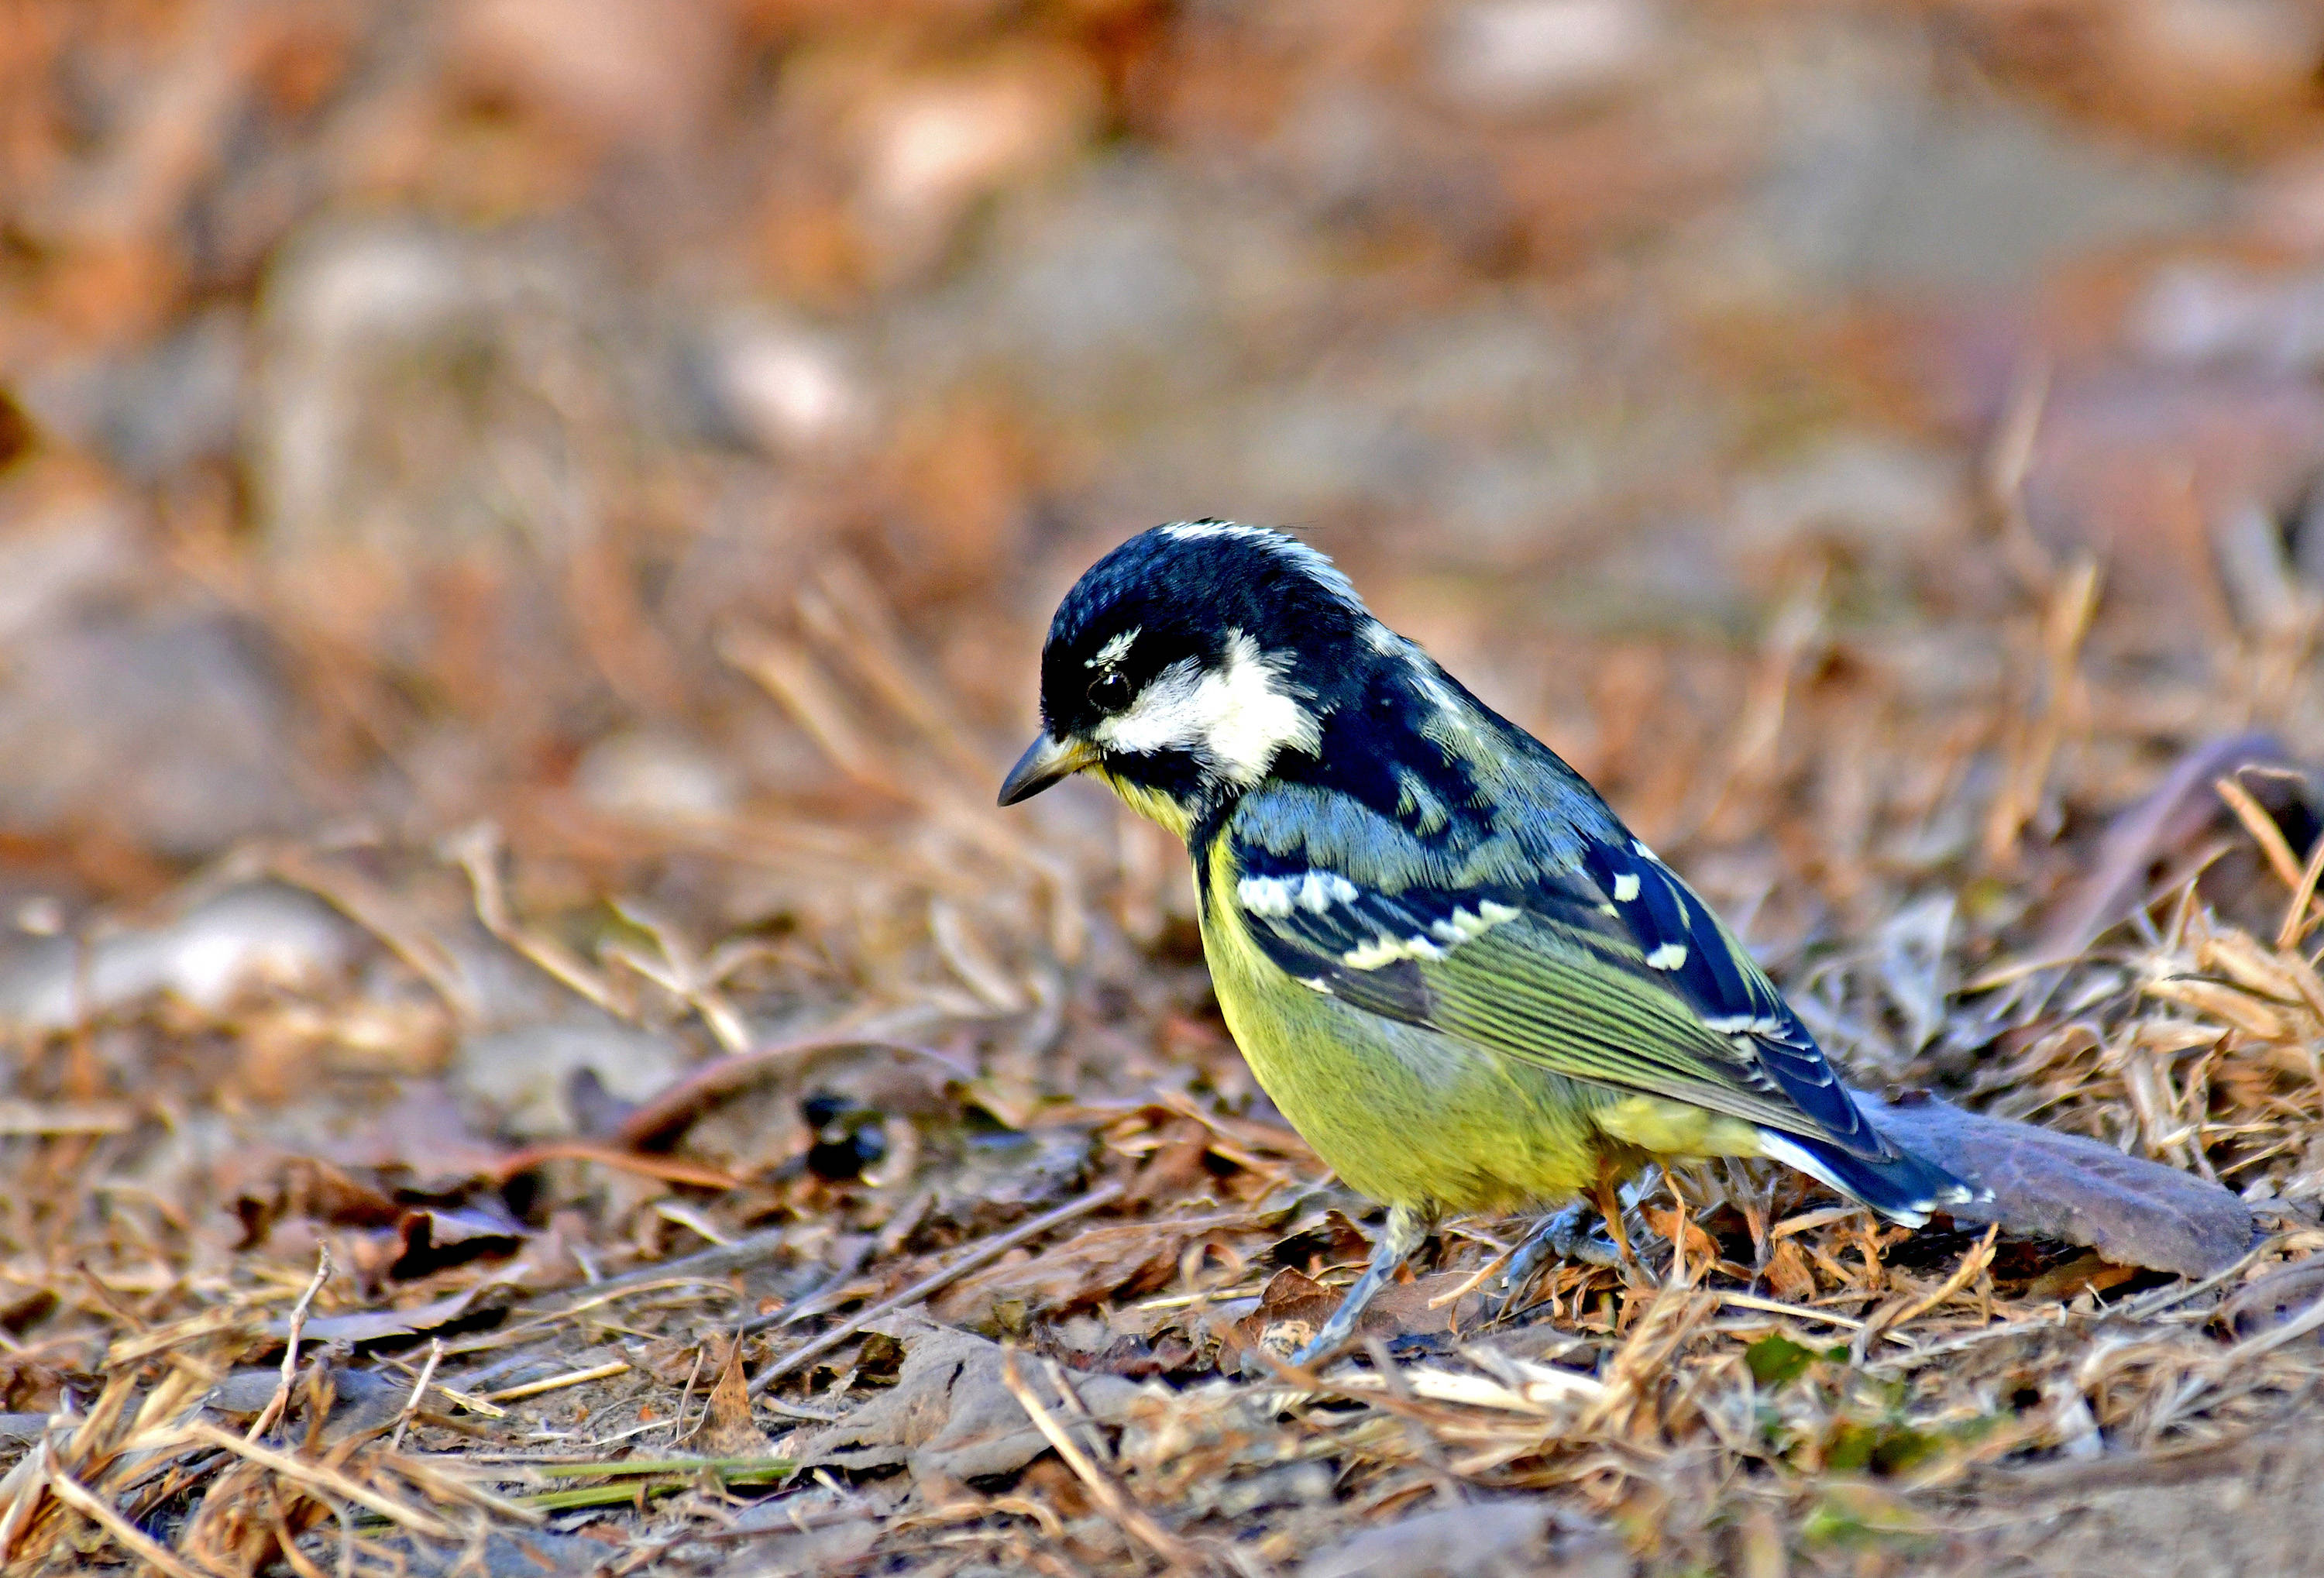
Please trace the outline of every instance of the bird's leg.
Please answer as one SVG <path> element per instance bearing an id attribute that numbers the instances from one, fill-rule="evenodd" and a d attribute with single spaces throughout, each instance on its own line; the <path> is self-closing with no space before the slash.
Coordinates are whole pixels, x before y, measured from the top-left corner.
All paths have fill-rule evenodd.
<path id="1" fill-rule="evenodd" d="M 1554 1259 L 1611 1268 L 1619 1264 L 1618 1252 L 1611 1241 L 1592 1231 L 1594 1207 L 1578 1200 L 1542 1218 L 1513 1252 L 1502 1277 L 1503 1291 L 1493 1318 L 1504 1318 L 1512 1313 L 1528 1284 L 1545 1263 Z"/>
<path id="2" fill-rule="evenodd" d="M 1601 1156 L 1599 1161 L 1597 1180 L 1592 1192 L 1593 1201 L 1623 1262 L 1637 1266 L 1637 1261 L 1623 1221 L 1624 1204 L 1616 1187 L 1614 1169 L 1609 1159 Z"/>
<path id="3" fill-rule="evenodd" d="M 1351 1285 L 1342 1301 L 1314 1338 L 1291 1357 L 1294 1364 L 1305 1367 L 1331 1355 L 1349 1340 L 1363 1310 L 1380 1287 L 1392 1278 L 1409 1256 L 1424 1243 L 1434 1223 L 1433 1215 L 1407 1205 L 1391 1205 L 1366 1270 Z"/>

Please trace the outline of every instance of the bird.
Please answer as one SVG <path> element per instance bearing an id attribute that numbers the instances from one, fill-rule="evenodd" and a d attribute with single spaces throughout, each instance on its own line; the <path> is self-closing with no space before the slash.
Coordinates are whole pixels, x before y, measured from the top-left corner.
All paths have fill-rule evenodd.
<path id="1" fill-rule="evenodd" d="M 1161 524 L 1130 538 L 1088 568 L 1056 607 L 1040 656 L 1040 731 L 1001 785 L 1003 807 L 1086 771 L 1188 846 L 1205 956 L 1222 1017 L 1262 1090 L 1341 1181 L 1387 1208 L 1369 1263 L 1294 1361 L 1312 1364 L 1343 1347 L 1366 1306 L 1447 1214 L 1546 1210 L 1504 1273 L 1510 1298 L 1549 1256 L 1584 1252 L 1583 1203 L 1592 1201 L 1626 1253 L 1616 1186 L 1667 1159 L 1771 1158 L 1907 1226 L 1977 1196 L 1963 1182 L 1876 1130 L 1778 988 L 1709 907 L 1551 748 L 1489 708 L 1416 645 L 1373 616 L 1343 571 L 1289 532 L 1214 519 Z"/>

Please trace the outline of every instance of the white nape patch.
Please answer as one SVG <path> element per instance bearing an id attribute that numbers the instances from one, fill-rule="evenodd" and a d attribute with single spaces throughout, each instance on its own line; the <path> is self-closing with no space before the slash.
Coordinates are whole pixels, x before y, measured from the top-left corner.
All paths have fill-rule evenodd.
<path id="1" fill-rule="evenodd" d="M 1269 529 L 1224 521 L 1174 522 L 1159 529 L 1164 536 L 1181 542 L 1222 538 L 1248 541 L 1263 548 L 1296 567 L 1323 589 L 1355 608 L 1362 608 L 1361 599 L 1344 574 L 1325 555 L 1286 533 Z"/>
<path id="2" fill-rule="evenodd" d="M 1612 887 L 1612 897 L 1618 903 L 1626 903 L 1635 900 L 1638 896 L 1641 890 L 1640 879 L 1634 873 L 1626 872 L 1616 875 Z"/>
<path id="3" fill-rule="evenodd" d="M 1093 657 L 1085 661 L 1085 668 L 1111 668 L 1119 662 L 1127 653 L 1134 641 L 1141 632 L 1143 627 L 1134 627 L 1111 637 Z"/>
<path id="4" fill-rule="evenodd" d="M 1818 1179 L 1849 1199 L 1858 1200 L 1857 1194 L 1836 1177 L 1831 1169 L 1794 1138 L 1766 1127 L 1757 1130 L 1762 1155 Z M 1879 1206 L 1880 1213 L 1904 1225 L 1914 1227 L 1924 1225 L 1935 1201 L 1920 1200 L 1903 1207 Z"/>
<path id="5" fill-rule="evenodd" d="M 1344 878 L 1334 872 L 1310 871 L 1296 878 L 1246 877 L 1238 883 L 1238 898 L 1243 909 L 1253 915 L 1271 918 L 1287 917 L 1297 908 L 1322 916 L 1335 903 L 1352 903 L 1360 896 L 1358 889 Z"/>
<path id="6" fill-rule="evenodd" d="M 1204 756 L 1216 773 L 1244 788 L 1262 779 L 1281 750 L 1293 745 L 1313 752 L 1320 744 L 1323 731 L 1318 717 L 1282 684 L 1279 661 L 1264 655 L 1247 633 L 1230 632 L 1222 663 L 1205 671 L 1191 658 L 1170 665 L 1148 684 L 1127 710 L 1101 723 L 1092 734 L 1100 746 L 1133 754 L 1181 749 Z"/>
<path id="7" fill-rule="evenodd" d="M 1675 971 L 1683 968 L 1688 958 L 1689 951 L 1685 944 L 1672 942 L 1664 944 L 1646 955 L 1645 962 L 1648 967 L 1661 971 Z"/>

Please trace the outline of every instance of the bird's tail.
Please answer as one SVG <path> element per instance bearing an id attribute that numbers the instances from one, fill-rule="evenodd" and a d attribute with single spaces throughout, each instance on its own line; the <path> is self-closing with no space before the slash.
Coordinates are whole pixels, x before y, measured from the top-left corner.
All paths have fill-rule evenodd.
<path id="1" fill-rule="evenodd" d="M 1921 1227 L 1934 1210 L 1949 1206 L 1968 1205 L 1990 1197 L 1989 1191 L 1977 1191 L 1941 1167 L 1899 1148 L 1881 1158 L 1868 1158 L 1830 1143 L 1764 1128 L 1759 1130 L 1763 1154 L 1812 1176 L 1842 1194 L 1906 1226 Z"/>

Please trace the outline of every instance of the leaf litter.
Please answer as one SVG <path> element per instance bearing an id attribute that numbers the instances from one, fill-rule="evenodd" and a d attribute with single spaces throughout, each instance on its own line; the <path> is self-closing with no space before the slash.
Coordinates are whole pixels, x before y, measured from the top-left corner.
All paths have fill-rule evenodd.
<path id="1" fill-rule="evenodd" d="M 2161 48 L 2130 7 L 1930 7 L 1927 34 L 1788 2 L 1721 17 L 1656 7 L 1360 5 L 1356 22 L 1155 6 L 636 7 L 38 5 L 0 53 L 11 206 L 0 283 L 0 1559 L 9 1573 L 1232 1573 L 2299 1571 L 2312 1564 L 2324 1338 L 2324 984 L 2318 974 L 2317 400 L 2303 346 L 2313 48 Z M 1253 1087 L 1206 992 L 1177 852 L 1089 797 L 1003 816 L 990 797 L 1026 714 L 1045 600 L 1120 529 L 1217 495 L 1316 522 L 1385 611 L 1585 769 L 1748 937 L 1888 1126 L 1996 1197 L 1908 1232 L 1758 1166 L 1674 1170 L 1640 1191 L 1633 1265 L 1549 1267 L 1501 1317 L 1495 1275 L 1525 1223 L 1451 1222 L 1333 1365 L 1288 1370 L 1377 1230 Z M 2086 251 L 2026 325 L 1893 297 L 1920 264 L 1758 188 L 1792 101 L 1928 127 L 1915 166 L 2005 162 L 2026 180 L 2116 180 L 2115 208 L 2246 213 L 2285 281 Z M 2006 106 L 1915 98 L 1925 59 L 2112 134 L 2287 161 L 2236 189 L 2095 171 Z M 1731 284 L 1790 270 L 1803 300 L 1853 267 L 1877 305 L 1840 321 Z M 1819 117 L 1798 158 L 1894 141 Z M 1855 164 L 1821 178 L 1912 198 L 1923 178 Z M 1706 233 L 1760 260 L 1705 268 Z"/>

